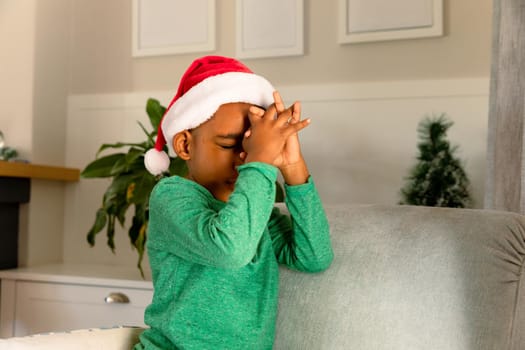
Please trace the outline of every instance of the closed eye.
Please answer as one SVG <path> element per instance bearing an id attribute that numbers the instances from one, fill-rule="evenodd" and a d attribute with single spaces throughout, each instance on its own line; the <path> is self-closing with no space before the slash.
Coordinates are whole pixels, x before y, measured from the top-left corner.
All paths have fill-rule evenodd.
<path id="1" fill-rule="evenodd" d="M 236 134 L 238 133 L 228 133 L 230 134 L 218 135 L 216 137 L 216 144 L 223 149 L 229 150 L 242 148 L 242 141 L 243 135 L 242 133 Z"/>

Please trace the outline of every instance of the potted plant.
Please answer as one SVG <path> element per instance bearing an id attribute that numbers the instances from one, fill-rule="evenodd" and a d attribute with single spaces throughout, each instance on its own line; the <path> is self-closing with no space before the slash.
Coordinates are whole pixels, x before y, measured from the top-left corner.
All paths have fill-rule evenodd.
<path id="1" fill-rule="evenodd" d="M 101 145 L 96 155 L 96 159 L 87 165 L 80 174 L 84 178 L 112 178 L 111 183 L 104 193 L 101 205 L 96 213 L 94 222 L 87 234 L 87 240 L 90 246 L 94 246 L 96 235 L 106 227 L 107 244 L 113 253 L 115 253 L 115 245 L 114 241 L 115 227 L 117 222 L 124 228 L 128 210 L 133 209 L 131 225 L 128 230 L 128 234 L 132 247 L 138 252 L 138 260 L 137 265 L 143 277 L 142 263 L 147 235 L 149 207 L 149 196 L 155 184 L 165 176 L 171 176 L 175 175 L 186 176 L 187 168 L 185 162 L 177 157 L 171 159 L 169 172 L 155 177 L 147 171 L 144 165 L 144 155 L 146 151 L 154 147 L 158 126 L 166 110 L 156 99 L 150 98 L 146 104 L 146 109 L 152 129 L 148 131 L 142 123 L 137 122 L 146 135 L 146 141 L 138 143 L 129 143 L 121 142 Z M 280 184 L 277 185 L 276 201 L 283 201 L 283 190 Z M 123 151 L 99 157 L 101 153 L 109 149 L 120 149 Z"/>
<path id="2" fill-rule="evenodd" d="M 144 166 L 144 153 L 154 146 L 158 126 L 166 109 L 158 100 L 149 98 L 145 107 L 153 131 L 148 131 L 142 123 L 137 122 L 146 135 L 146 141 L 139 143 L 130 143 L 120 142 L 112 144 L 104 144 L 99 148 L 95 160 L 88 164 L 81 173 L 82 178 L 112 178 L 111 183 L 103 195 L 101 206 L 96 212 L 94 224 L 88 232 L 87 239 L 90 246 L 94 246 L 96 235 L 106 227 L 107 244 L 114 254 L 115 250 L 114 238 L 116 221 L 124 228 L 126 215 L 129 209 L 133 208 L 133 214 L 131 226 L 127 232 L 132 246 L 137 250 L 138 256 L 137 265 L 143 275 L 141 264 L 143 259 L 146 237 L 146 232 L 148 221 L 148 211 L 149 195 L 154 186 L 165 175 L 177 175 L 184 176 L 186 172 L 185 162 L 178 158 L 172 158 L 169 173 L 158 176 L 151 175 Z M 123 149 L 123 151 L 99 157 L 101 153 L 108 149 Z"/>

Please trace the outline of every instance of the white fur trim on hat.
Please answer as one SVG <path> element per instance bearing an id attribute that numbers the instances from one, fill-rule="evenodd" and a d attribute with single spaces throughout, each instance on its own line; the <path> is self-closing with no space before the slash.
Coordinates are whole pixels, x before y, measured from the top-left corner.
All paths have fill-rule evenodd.
<path id="1" fill-rule="evenodd" d="M 153 148 L 145 152 L 144 159 L 144 163 L 146 168 L 151 174 L 155 175 L 159 175 L 169 170 L 170 160 L 169 156 L 163 151 L 159 151 Z"/>
<path id="2" fill-rule="evenodd" d="M 166 140 L 169 151 L 174 155 L 172 140 L 175 134 L 181 131 L 194 128 L 200 125 L 212 117 L 213 115 L 222 104 L 240 102 L 248 103 L 260 106 L 266 108 L 273 103 L 273 96 L 274 88 L 269 81 L 262 77 L 253 73 L 237 72 L 229 72 L 208 77 L 194 86 L 177 100 L 167 112 L 163 119 L 161 127 Z"/>

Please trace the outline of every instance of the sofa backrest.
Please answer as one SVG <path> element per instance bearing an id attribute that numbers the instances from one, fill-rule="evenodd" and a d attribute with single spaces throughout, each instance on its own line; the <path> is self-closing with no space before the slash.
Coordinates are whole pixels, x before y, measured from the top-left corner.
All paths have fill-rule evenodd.
<path id="1" fill-rule="evenodd" d="M 525 348 L 525 286 L 523 280 L 523 271 L 525 252 L 525 219 L 520 215 L 495 211 L 403 206 L 364 206 L 338 205 L 325 207 L 330 224 L 335 257 L 332 265 L 326 272 L 310 275 L 281 269 L 279 309 L 275 345 L 274 349 L 363 349 L 367 350 L 454 349 L 507 349 L 516 350 Z"/>

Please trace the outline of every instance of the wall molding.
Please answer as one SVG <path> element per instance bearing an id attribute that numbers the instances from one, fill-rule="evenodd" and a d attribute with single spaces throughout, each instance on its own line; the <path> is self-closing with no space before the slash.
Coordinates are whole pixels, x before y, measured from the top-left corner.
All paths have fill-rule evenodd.
<path id="1" fill-rule="evenodd" d="M 308 102 L 347 101 L 424 98 L 475 97 L 488 96 L 490 79 L 483 78 L 428 80 L 387 81 L 383 82 L 343 83 L 333 83 L 275 86 L 284 98 L 291 101 L 298 100 Z M 151 97 L 159 99 L 163 105 L 167 105 L 176 91 L 176 86 L 173 91 L 163 90 L 123 93 L 87 94 L 69 95 L 68 102 L 71 109 L 90 110 L 132 108 L 143 108 L 147 99 Z"/>

